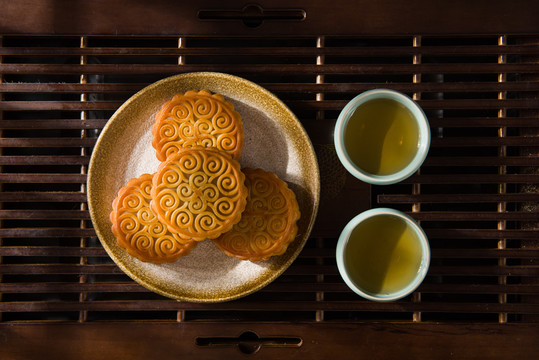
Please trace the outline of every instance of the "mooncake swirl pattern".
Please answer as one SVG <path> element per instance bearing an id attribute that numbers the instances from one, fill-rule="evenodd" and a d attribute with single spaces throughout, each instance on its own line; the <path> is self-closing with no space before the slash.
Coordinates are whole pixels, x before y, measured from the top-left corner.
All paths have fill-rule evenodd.
<path id="1" fill-rule="evenodd" d="M 287 184 L 273 173 L 258 169 L 245 168 L 243 171 L 246 178 L 245 183 L 248 190 L 247 204 L 240 221 L 231 230 L 214 240 L 216 246 L 230 256 L 245 260 L 255 261 L 266 260 L 275 255 L 283 254 L 298 232 L 297 221 L 300 217 L 299 207 L 294 192 L 288 188 Z"/>
<path id="2" fill-rule="evenodd" d="M 234 106 L 220 94 L 213 94 L 207 90 L 196 91 L 192 90 L 182 94 L 177 94 L 170 100 L 166 102 L 156 116 L 155 123 L 152 128 L 153 139 L 152 144 L 155 149 L 158 160 L 163 161 L 175 153 L 181 148 L 197 146 L 216 149 L 227 153 L 234 159 L 239 159 L 244 143 L 244 135 L 242 119 L 240 114 L 234 110 Z"/>
<path id="3" fill-rule="evenodd" d="M 174 262 L 180 257 L 188 254 L 196 244 L 194 241 L 183 239 L 177 234 L 170 231 L 166 225 L 159 221 L 157 217 L 150 207 L 151 197 L 152 175 L 144 174 L 137 178 L 131 179 L 126 185 L 119 190 L 118 195 L 113 202 L 113 209 L 110 215 L 110 219 L 112 223 L 112 232 L 116 237 L 118 245 L 124 249 L 131 255 L 145 262 L 152 262 L 158 264 L 165 262 Z"/>
<path id="4" fill-rule="evenodd" d="M 212 149 L 193 147 L 181 149 L 160 165 L 153 179 L 153 186 L 151 191 L 152 201 L 151 206 L 159 219 L 182 237 L 198 241 L 215 238 L 231 229 L 240 219 L 246 205 L 247 189 L 244 184 L 245 177 L 240 168 L 240 164 L 225 153 Z"/>

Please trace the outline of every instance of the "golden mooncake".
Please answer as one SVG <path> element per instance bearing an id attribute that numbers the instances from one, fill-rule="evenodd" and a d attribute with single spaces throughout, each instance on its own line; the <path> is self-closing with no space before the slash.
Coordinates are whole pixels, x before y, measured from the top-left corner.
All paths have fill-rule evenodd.
<path id="1" fill-rule="evenodd" d="M 170 100 L 166 102 L 156 116 L 152 131 L 153 139 L 152 144 L 155 149 L 158 160 L 163 161 L 175 153 L 181 148 L 197 146 L 216 149 L 227 153 L 234 159 L 239 160 L 244 143 L 244 133 L 241 115 L 235 110 L 233 104 L 219 94 L 212 94 L 209 90 L 191 91 L 177 94 Z"/>
<path id="2" fill-rule="evenodd" d="M 241 170 L 238 162 L 225 153 L 212 149 L 196 147 L 181 149 L 160 165 L 153 179 L 151 206 L 160 220 L 183 238 L 199 241 L 206 239 L 212 239 L 231 229 L 240 219 L 246 205 L 247 189 L 244 184 L 245 177 Z"/>
<path id="3" fill-rule="evenodd" d="M 293 191 L 289 189 L 286 183 L 273 173 L 258 169 L 245 168 L 243 171 L 246 178 L 245 183 L 249 193 L 246 208 L 239 223 L 234 226 L 232 230 L 214 240 L 216 246 L 230 256 L 245 260 L 255 261 L 266 260 L 275 255 L 280 255 L 284 253 L 289 245 L 294 239 L 298 231 L 297 222 L 300 217 L 300 212 L 296 197 Z"/>
<path id="4" fill-rule="evenodd" d="M 119 190 L 118 195 L 114 200 L 112 205 L 113 209 L 110 215 L 110 219 L 112 223 L 112 232 L 116 237 L 118 245 L 124 249 L 131 255 L 145 262 L 152 262 L 158 264 L 165 262 L 174 262 L 180 257 L 188 254 L 196 244 L 196 242 L 182 239 L 177 234 L 170 232 L 167 226 L 160 221 L 150 207 L 151 197 L 152 175 L 144 174 L 137 178 L 131 179 L 126 185 Z"/>

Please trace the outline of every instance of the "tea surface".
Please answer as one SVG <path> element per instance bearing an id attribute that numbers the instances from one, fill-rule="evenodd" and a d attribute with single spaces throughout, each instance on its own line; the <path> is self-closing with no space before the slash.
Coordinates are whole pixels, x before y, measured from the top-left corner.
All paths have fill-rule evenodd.
<path id="1" fill-rule="evenodd" d="M 344 263 L 350 277 L 358 286 L 368 292 L 375 294 L 388 294 L 396 292 L 406 287 L 416 276 L 421 266 L 421 245 L 417 236 L 413 229 L 406 224 L 402 219 L 387 215 L 378 215 L 360 224 L 352 233 L 346 245 Z"/>
<path id="2" fill-rule="evenodd" d="M 399 171 L 405 168 L 407 164 L 411 162 L 417 152 L 419 144 L 419 130 L 412 113 L 405 106 L 394 100 L 388 99 L 375 99 L 366 102 L 357 109 L 350 118 L 345 131 L 345 146 L 352 161 L 366 172 L 376 175 L 388 175 Z"/>

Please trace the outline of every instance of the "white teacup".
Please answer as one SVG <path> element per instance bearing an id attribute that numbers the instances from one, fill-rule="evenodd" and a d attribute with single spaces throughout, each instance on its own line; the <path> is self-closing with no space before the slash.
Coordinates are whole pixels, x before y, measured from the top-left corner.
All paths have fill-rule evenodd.
<path id="1" fill-rule="evenodd" d="M 393 301 L 404 297 L 410 294 L 419 286 L 426 276 L 430 262 L 430 249 L 427 237 L 421 227 L 409 216 L 397 210 L 386 208 L 375 208 L 361 213 L 351 220 L 344 228 L 337 243 L 336 254 L 338 269 L 344 281 L 354 292 L 367 299 L 377 301 Z"/>
<path id="2" fill-rule="evenodd" d="M 363 93 L 357 96 L 346 105 L 341 112 L 336 123 L 334 135 L 334 142 L 339 159 L 346 169 L 357 178 L 366 182 L 379 185 L 396 183 L 407 178 L 417 171 L 426 157 L 430 146 L 430 127 L 426 116 L 422 109 L 409 97 L 399 92 L 387 89 L 375 89 Z"/>

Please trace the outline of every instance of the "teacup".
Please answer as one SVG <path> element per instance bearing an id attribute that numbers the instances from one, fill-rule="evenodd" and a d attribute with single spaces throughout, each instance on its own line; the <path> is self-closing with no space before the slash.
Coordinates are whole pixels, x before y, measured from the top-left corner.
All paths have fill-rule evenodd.
<path id="1" fill-rule="evenodd" d="M 342 110 L 337 120 L 334 135 L 334 141 L 337 154 L 341 162 L 348 171 L 357 178 L 366 182 L 380 185 L 397 183 L 407 178 L 417 171 L 426 157 L 430 146 L 430 128 L 426 115 L 416 102 L 407 96 L 397 91 L 386 89 L 376 89 L 362 93 L 350 101 Z"/>
<path id="2" fill-rule="evenodd" d="M 352 219 L 345 227 L 341 234 L 337 244 L 336 257 L 338 269 L 343 279 L 350 289 L 366 299 L 377 301 L 393 301 L 404 297 L 410 294 L 419 286 L 426 276 L 430 262 L 430 248 L 426 234 L 418 224 L 409 216 L 397 210 L 386 208 L 375 208 L 361 213 Z"/>

